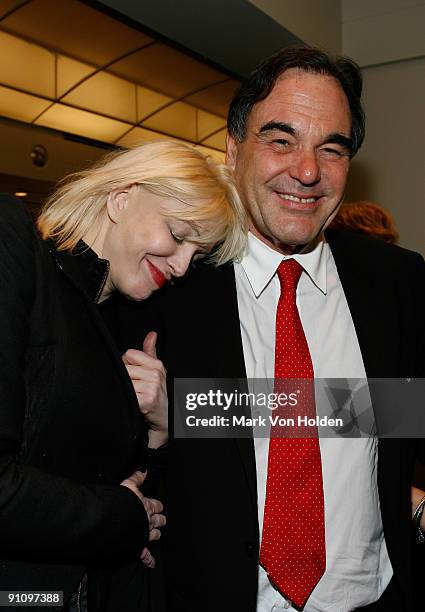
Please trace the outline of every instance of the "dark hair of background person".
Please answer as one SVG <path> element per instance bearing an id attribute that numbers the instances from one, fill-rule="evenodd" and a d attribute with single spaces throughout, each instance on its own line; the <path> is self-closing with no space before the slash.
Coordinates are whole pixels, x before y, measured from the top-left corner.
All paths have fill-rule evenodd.
<path id="1" fill-rule="evenodd" d="M 342 86 L 348 100 L 352 120 L 351 133 L 352 145 L 350 156 L 354 156 L 363 142 L 365 130 L 365 114 L 361 103 L 362 79 L 359 67 L 355 62 L 348 58 L 342 57 L 333 58 L 322 50 L 309 46 L 297 47 L 292 46 L 279 51 L 264 61 L 250 74 L 237 91 L 230 105 L 227 124 L 229 132 L 233 138 L 240 142 L 245 138 L 248 118 L 253 106 L 267 97 L 271 92 L 278 78 L 286 71 L 292 69 L 297 69 L 310 73 L 327 75 L 336 78 Z"/>
<path id="2" fill-rule="evenodd" d="M 339 212 L 330 225 L 331 229 L 346 230 L 353 231 L 376 238 L 380 239 L 388 243 L 397 243 L 399 236 L 391 213 L 372 201 L 357 201 L 359 202 L 348 203 L 342 206 Z"/>

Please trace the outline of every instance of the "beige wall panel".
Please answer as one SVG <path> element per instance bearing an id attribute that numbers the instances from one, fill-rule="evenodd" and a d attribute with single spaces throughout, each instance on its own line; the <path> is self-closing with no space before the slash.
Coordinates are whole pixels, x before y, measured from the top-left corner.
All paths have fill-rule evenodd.
<path id="1" fill-rule="evenodd" d="M 153 89 L 160 93 L 174 97 L 179 97 L 196 90 L 204 88 L 226 78 L 224 74 L 183 53 L 159 42 L 112 65 L 109 71 L 130 80 Z M 172 70 L 172 77 L 169 75 Z"/>
<path id="2" fill-rule="evenodd" d="M 165 133 L 186 140 L 196 141 L 197 137 L 197 110 L 193 107 L 184 103 L 175 103 L 167 108 L 158 112 L 143 123 L 143 127 Z"/>
<path id="3" fill-rule="evenodd" d="M 59 0 L 33 0 L 27 4 L 23 3 L 20 9 L 2 21 L 2 27 L 10 31 L 19 33 L 41 44 L 45 43 L 67 55 L 94 64 L 101 65 L 152 40 L 150 37 L 76 0 L 68 0 L 64 2 Z"/>
<path id="4" fill-rule="evenodd" d="M 363 147 L 353 162 L 347 195 L 348 200 L 364 198 L 375 200 L 393 212 L 400 235 L 401 245 L 418 251 L 425 255 L 425 182 L 424 178 L 425 156 L 423 145 L 425 138 L 425 58 L 364 69 L 364 96 L 367 119 L 366 139 Z"/>
<path id="5" fill-rule="evenodd" d="M 210 87 L 186 99 L 187 102 L 205 110 L 221 116 L 225 119 L 227 118 L 228 108 L 237 88 L 239 87 L 239 82 L 232 79 L 215 86 Z"/>
<path id="6" fill-rule="evenodd" d="M 71 59 L 61 55 L 57 55 L 57 96 L 61 96 L 74 86 L 81 80 L 90 74 L 94 73 L 95 69 L 93 66 Z"/>
<path id="7" fill-rule="evenodd" d="M 223 128 L 223 130 L 203 141 L 204 145 L 208 146 L 225 151 L 226 147 L 226 136 L 227 130 Z"/>
<path id="8" fill-rule="evenodd" d="M 52 103 L 37 97 L 0 86 L 0 115 L 21 121 L 31 122 L 33 120 L 42 112 L 48 108 Z"/>
<path id="9" fill-rule="evenodd" d="M 63 98 L 63 102 L 77 107 L 133 123 L 137 121 L 136 92 L 136 85 L 110 74 L 104 72 L 100 72 L 95 75 L 90 77 L 71 92 Z"/>
<path id="10" fill-rule="evenodd" d="M 13 10 L 19 6 L 21 3 L 22 5 L 22 0 L 1 0 L 0 5 L 0 18 L 2 18 L 9 12 Z"/>
<path id="11" fill-rule="evenodd" d="M 172 140 L 172 138 L 168 136 L 142 128 L 137 127 L 130 130 L 130 131 L 118 140 L 117 145 L 124 147 L 131 147 L 139 145 L 147 142 L 151 142 L 159 140 Z"/>
<path id="12" fill-rule="evenodd" d="M 137 121 L 143 120 L 146 117 L 171 101 L 173 99 L 143 87 L 137 86 Z"/>
<path id="13" fill-rule="evenodd" d="M 425 4 L 425 0 L 341 0 L 343 21 L 359 19 L 380 14 L 389 13 L 396 11 L 404 10 L 409 11 L 410 9 L 419 5 Z"/>
<path id="14" fill-rule="evenodd" d="M 341 4 L 339 0 L 248 0 L 255 6 L 261 10 L 305 42 L 322 47 L 332 52 L 341 53 Z"/>
<path id="15" fill-rule="evenodd" d="M 197 116 L 198 140 L 203 140 L 219 130 L 226 127 L 226 120 L 210 113 L 207 113 L 201 110 L 197 110 Z"/>
<path id="16" fill-rule="evenodd" d="M 82 110 L 76 109 L 60 104 L 55 104 L 38 118 L 35 124 L 60 131 L 76 134 L 102 142 L 113 143 L 121 137 L 127 130 L 129 126 L 125 123 L 98 115 Z"/>
<path id="17" fill-rule="evenodd" d="M 368 14 L 364 16 L 343 21 L 343 53 L 353 58 L 362 66 L 379 64 L 404 59 L 425 56 L 425 3 L 416 4 L 415 6 L 401 7 L 379 13 Z"/>
<path id="18" fill-rule="evenodd" d="M 11 86 L 46 97 L 53 98 L 55 94 L 55 58 L 54 54 L 37 45 L 32 44 L 4 32 L 0 32 L 0 83 Z"/>

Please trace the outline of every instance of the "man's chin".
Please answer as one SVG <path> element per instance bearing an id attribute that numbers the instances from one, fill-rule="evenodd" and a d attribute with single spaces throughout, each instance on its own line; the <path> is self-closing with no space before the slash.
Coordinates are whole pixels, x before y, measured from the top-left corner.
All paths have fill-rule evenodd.
<path id="1" fill-rule="evenodd" d="M 298 253 L 304 253 L 312 251 L 323 238 L 323 233 L 320 228 L 319 232 L 305 233 L 301 233 L 293 235 L 287 235 L 276 238 L 273 241 L 274 248 L 286 255 L 290 255 Z"/>

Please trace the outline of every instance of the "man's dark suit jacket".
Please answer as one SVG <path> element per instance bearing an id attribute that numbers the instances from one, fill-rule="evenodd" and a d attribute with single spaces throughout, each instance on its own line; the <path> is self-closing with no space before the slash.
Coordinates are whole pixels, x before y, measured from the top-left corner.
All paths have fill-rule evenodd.
<path id="1" fill-rule="evenodd" d="M 168 531 L 164 540 L 168 573 L 167 580 L 171 595 L 169 610 L 250 612 L 255 610 L 259 548 L 256 477 L 253 439 L 191 440 L 173 441 L 168 476 Z M 382 242 L 348 233 L 329 232 L 328 238 L 355 326 L 367 375 L 371 378 L 424 377 L 425 262 L 417 254 Z M 121 349 L 139 345 L 149 328 L 158 329 L 160 353 L 172 382 L 173 377 L 233 378 L 246 377 L 241 338 L 233 266 L 220 269 L 195 269 L 181 287 L 173 288 L 151 301 L 151 322 L 146 314 L 141 317 L 137 307 L 115 312 L 113 325 L 119 325 Z M 379 443 L 378 482 L 384 531 L 397 585 L 405 602 L 405 610 L 410 609 L 411 544 L 412 540 L 410 498 L 412 467 L 419 445 L 415 440 L 380 439 Z M 141 320 L 150 322 L 142 329 Z"/>

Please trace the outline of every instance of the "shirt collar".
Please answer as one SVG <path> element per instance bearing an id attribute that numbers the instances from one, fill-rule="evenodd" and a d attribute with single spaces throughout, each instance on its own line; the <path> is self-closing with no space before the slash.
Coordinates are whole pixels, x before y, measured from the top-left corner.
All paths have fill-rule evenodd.
<path id="1" fill-rule="evenodd" d="M 264 243 L 250 232 L 248 235 L 248 240 L 246 250 L 241 262 L 243 268 L 254 293 L 257 299 L 273 278 L 280 263 L 287 259 L 293 258 L 299 263 L 307 274 L 322 293 L 326 294 L 327 288 L 327 262 L 330 251 L 323 235 L 320 237 L 313 249 L 308 252 L 287 256 L 281 254 Z"/>

